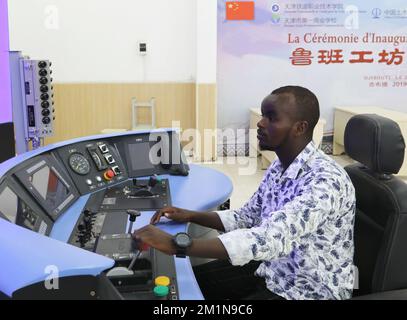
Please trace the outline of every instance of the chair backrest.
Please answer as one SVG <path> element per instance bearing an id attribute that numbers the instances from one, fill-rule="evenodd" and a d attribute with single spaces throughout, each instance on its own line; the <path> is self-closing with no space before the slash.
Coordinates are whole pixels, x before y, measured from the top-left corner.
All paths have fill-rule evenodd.
<path id="1" fill-rule="evenodd" d="M 354 291 L 354 295 L 358 295 L 398 289 L 407 288 L 407 183 L 392 175 L 398 173 L 404 161 L 405 143 L 398 124 L 392 120 L 373 114 L 356 115 L 350 119 L 345 130 L 345 151 L 350 157 L 359 162 L 345 167 L 355 187 L 357 208 L 356 212 L 354 237 L 355 245 L 355 264 L 358 269 L 359 289 Z"/>

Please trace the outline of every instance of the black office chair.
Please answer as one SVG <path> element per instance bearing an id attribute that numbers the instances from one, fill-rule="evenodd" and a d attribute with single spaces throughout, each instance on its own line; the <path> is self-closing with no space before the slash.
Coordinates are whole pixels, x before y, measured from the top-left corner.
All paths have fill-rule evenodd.
<path id="1" fill-rule="evenodd" d="M 350 157 L 359 162 L 345 167 L 355 187 L 357 204 L 354 239 L 355 243 L 355 264 L 358 269 L 359 283 L 359 289 L 354 290 L 354 296 L 359 296 L 359 299 L 407 299 L 407 184 L 393 175 L 399 171 L 404 159 L 405 143 L 398 124 L 392 120 L 373 114 L 352 116 L 347 125 L 345 131 L 345 151 Z"/>

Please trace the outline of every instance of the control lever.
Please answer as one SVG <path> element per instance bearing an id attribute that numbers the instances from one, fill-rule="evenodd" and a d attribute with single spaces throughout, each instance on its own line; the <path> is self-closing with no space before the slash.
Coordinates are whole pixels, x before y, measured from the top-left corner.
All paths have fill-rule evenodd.
<path id="1" fill-rule="evenodd" d="M 127 269 L 130 271 L 132 271 L 132 270 L 134 266 L 142 251 L 143 250 L 139 250 L 137 254 L 134 256 L 129 265 Z"/>
<path id="2" fill-rule="evenodd" d="M 150 189 L 154 187 L 160 180 L 156 174 L 155 174 L 149 178 L 148 186 Z"/>
<path id="3" fill-rule="evenodd" d="M 86 209 L 85 209 L 83 213 L 84 214 L 83 221 L 85 224 L 87 228 L 91 228 L 92 224 L 93 226 L 93 221 L 94 219 L 93 214 L 90 210 Z"/>
<path id="4" fill-rule="evenodd" d="M 135 264 L 135 263 L 139 257 L 142 252 L 145 251 L 149 250 L 149 246 L 141 242 L 137 243 L 138 251 L 137 255 L 134 256 L 131 262 L 128 267 L 128 270 L 132 270 Z"/>
<path id="5" fill-rule="evenodd" d="M 135 210 L 131 209 L 130 209 L 126 211 L 129 216 L 129 220 L 130 222 L 127 233 L 131 234 L 132 233 L 133 225 L 133 223 L 137 220 L 135 219 L 141 215 L 140 211 Z"/>
<path id="6" fill-rule="evenodd" d="M 92 213 L 89 209 L 85 209 L 83 212 L 83 213 L 85 217 L 89 217 L 93 214 Z"/>
<path id="7" fill-rule="evenodd" d="M 128 267 L 116 267 L 108 271 L 107 275 L 108 277 L 121 276 L 127 276 L 134 275 L 134 271 L 132 270 L 137 260 L 140 256 L 143 251 L 147 251 L 149 248 L 147 245 L 140 242 L 137 243 L 137 248 L 138 252 L 134 255 Z M 137 240 L 132 240 L 135 241 Z"/>
<path id="8" fill-rule="evenodd" d="M 158 184 L 161 181 L 155 173 L 154 175 L 150 177 L 147 185 L 143 189 L 137 190 L 132 194 L 132 196 L 137 197 L 152 197 L 156 195 L 152 192 L 152 188 Z M 141 186 L 137 186 L 137 180 L 135 179 L 133 179 L 133 184 L 135 187 L 139 187 Z"/>

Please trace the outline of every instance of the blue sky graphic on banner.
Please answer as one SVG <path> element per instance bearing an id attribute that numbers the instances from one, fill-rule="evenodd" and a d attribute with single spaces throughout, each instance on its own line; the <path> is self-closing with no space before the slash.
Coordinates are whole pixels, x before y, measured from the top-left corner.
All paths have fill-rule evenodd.
<path id="1" fill-rule="evenodd" d="M 260 106 L 262 99 L 277 87 L 291 84 L 305 86 L 314 92 L 319 99 L 321 108 L 321 117 L 327 121 L 325 133 L 332 133 L 334 108 L 338 106 L 375 106 L 407 112 L 407 1 L 355 1 L 351 2 L 337 1 L 277 1 L 259 0 L 255 1 L 255 20 L 226 20 L 226 1 L 218 0 L 218 127 L 222 129 L 231 128 L 237 129 L 249 126 L 249 109 Z"/>

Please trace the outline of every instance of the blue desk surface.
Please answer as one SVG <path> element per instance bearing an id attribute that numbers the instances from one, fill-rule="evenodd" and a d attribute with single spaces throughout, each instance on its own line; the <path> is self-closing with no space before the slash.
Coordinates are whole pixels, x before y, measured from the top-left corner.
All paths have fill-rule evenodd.
<path id="1" fill-rule="evenodd" d="M 18 289 L 36 282 L 45 280 L 49 275 L 45 271 L 47 266 L 54 265 L 58 267 L 60 277 L 83 274 L 90 275 L 95 275 L 112 266 L 114 261 L 67 244 L 70 235 L 90 195 L 86 195 L 79 198 L 55 223 L 49 238 L 27 230 L 0 219 L 0 256 L 2 256 L 0 278 L 0 290 L 10 296 Z M 232 192 L 232 184 L 230 179 L 216 170 L 195 165 L 190 165 L 190 173 L 188 177 L 176 176 L 161 176 L 169 179 L 173 206 L 194 210 L 210 210 L 217 207 L 229 198 Z M 175 258 L 175 262 L 180 299 L 197 300 L 203 298 L 195 279 L 189 259 Z M 77 139 L 39 149 L 12 159 L 0 165 L 0 178 L 9 170 L 16 165 L 32 157 L 68 144 L 94 139 L 106 138 L 114 135 L 99 136 Z M 187 231 L 187 225 L 164 220 L 157 226 L 172 234 Z M 134 227 L 136 229 L 144 225 L 148 224 L 153 212 L 143 212 Z"/>
<path id="2" fill-rule="evenodd" d="M 110 268 L 114 265 L 114 261 L 104 257 L 47 237 L 10 223 L 0 218 L 0 246 L 1 266 L 0 271 L 0 287 L 1 291 L 11 297 L 15 291 L 26 286 L 51 278 L 81 275 L 92 275 L 96 276 L 106 269 Z"/>

